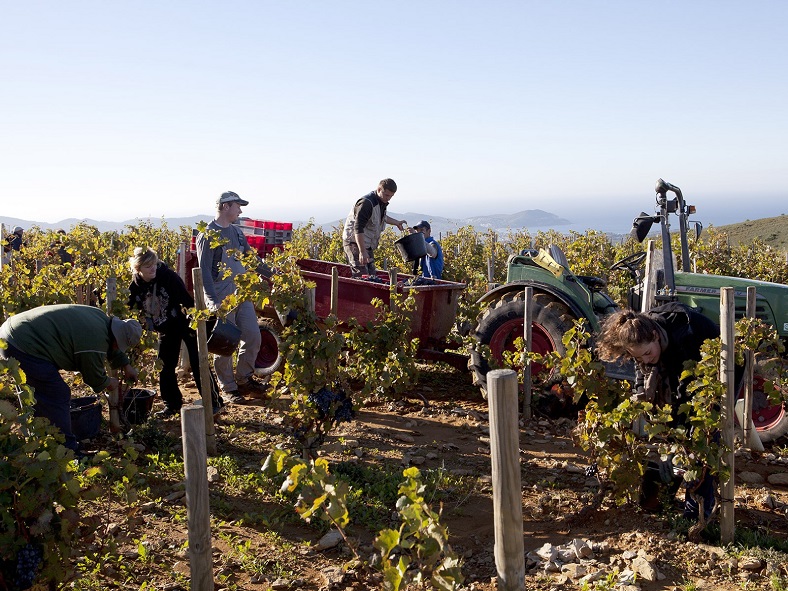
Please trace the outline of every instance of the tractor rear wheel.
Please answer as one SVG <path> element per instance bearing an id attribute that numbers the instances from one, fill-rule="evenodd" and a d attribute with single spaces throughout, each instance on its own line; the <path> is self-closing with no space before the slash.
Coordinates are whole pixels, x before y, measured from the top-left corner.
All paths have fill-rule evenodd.
<path id="1" fill-rule="evenodd" d="M 284 358 L 280 351 L 281 341 L 280 332 L 282 329 L 280 324 L 276 320 L 269 318 L 263 318 L 257 321 L 261 335 L 261 346 L 255 361 L 255 374 L 262 377 L 271 375 L 282 368 L 284 362 Z"/>
<path id="2" fill-rule="evenodd" d="M 489 307 L 478 317 L 475 335 L 478 344 L 489 346 L 491 355 L 496 365 L 502 365 L 504 351 L 515 351 L 514 341 L 524 336 L 524 292 L 509 292 Z M 543 355 L 553 351 L 563 354 L 565 350 L 562 340 L 563 336 L 572 326 L 575 319 L 565 304 L 545 293 L 536 293 L 533 299 L 532 351 Z M 469 367 L 473 374 L 474 384 L 480 387 L 482 394 L 486 399 L 486 376 L 490 368 L 490 361 L 483 356 L 478 347 L 473 347 L 470 353 Z M 542 368 L 534 364 L 532 371 L 537 374 Z"/>

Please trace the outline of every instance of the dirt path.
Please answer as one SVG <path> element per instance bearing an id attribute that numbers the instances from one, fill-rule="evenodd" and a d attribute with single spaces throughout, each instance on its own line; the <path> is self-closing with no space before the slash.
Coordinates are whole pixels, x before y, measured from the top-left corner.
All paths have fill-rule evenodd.
<path id="1" fill-rule="evenodd" d="M 583 519 L 566 519 L 591 501 L 596 483 L 583 474 L 587 459 L 571 440 L 572 421 L 540 419 L 521 426 L 520 444 L 522 465 L 524 546 L 531 554 L 547 544 L 557 548 L 577 540 L 587 541 L 593 554 L 568 570 L 552 572 L 531 561 L 526 580 L 528 589 L 579 588 L 584 572 L 626 573 L 640 557 L 655 568 L 654 582 L 638 576 L 618 585 L 647 590 L 681 587 L 692 581 L 698 588 L 739 589 L 745 580 L 754 588 L 767 586 L 771 571 L 787 575 L 788 555 L 780 554 L 757 569 L 747 570 L 733 565 L 720 549 L 686 543 L 675 531 L 677 509 L 660 515 L 645 514 L 636 507 L 607 505 Z M 449 528 L 451 546 L 465 559 L 466 588 L 487 591 L 495 589 L 494 535 L 487 407 L 467 377 L 452 370 L 432 371 L 409 399 L 378 403 L 361 409 L 355 421 L 343 424 L 322 448 L 328 460 L 379 470 L 400 470 L 411 465 L 446 476 L 442 520 Z M 319 553 L 311 549 L 325 532 L 302 523 L 279 502 L 239 492 L 238 485 L 221 478 L 211 485 L 212 510 L 223 515 L 213 535 L 217 579 L 225 589 L 374 589 L 375 582 L 360 573 L 341 573 L 341 567 L 351 556 L 342 545 Z M 134 540 L 146 539 L 157 548 L 157 560 L 145 568 L 159 589 L 180 589 L 175 572 L 188 577 L 188 556 L 183 546 L 186 537 L 182 496 L 171 502 L 160 502 L 132 514 L 118 506 L 113 519 L 119 524 L 117 542 L 128 557 L 139 560 Z M 230 457 L 244 470 L 256 473 L 267 452 L 283 439 L 286 429 L 281 418 L 286 401 L 231 406 L 216 424 L 220 456 Z M 737 526 L 755 529 L 783 539 L 788 538 L 788 488 L 765 484 L 736 487 Z M 788 470 L 788 462 L 773 449 L 768 456 L 739 455 L 737 469 L 764 477 Z M 366 552 L 375 533 L 351 515 L 350 534 Z M 175 474 L 170 482 L 156 483 L 151 494 L 164 497 L 181 486 Z M 154 421 L 155 428 L 179 437 L 179 421 Z M 245 554 L 233 549 L 246 540 L 251 545 Z M 257 569 L 248 566 L 252 558 L 266 564 Z"/>

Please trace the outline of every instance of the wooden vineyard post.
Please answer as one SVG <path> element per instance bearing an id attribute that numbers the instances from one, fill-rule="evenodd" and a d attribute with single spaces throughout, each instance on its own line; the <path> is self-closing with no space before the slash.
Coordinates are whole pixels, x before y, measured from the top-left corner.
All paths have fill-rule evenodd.
<path id="1" fill-rule="evenodd" d="M 186 266 L 187 254 L 189 247 L 189 243 L 185 241 L 182 241 L 178 250 L 178 259 L 177 263 L 178 273 L 182 281 L 186 284 L 187 275 Z M 183 373 L 191 369 L 187 346 L 183 341 L 181 345 L 179 361 L 179 368 Z"/>
<path id="2" fill-rule="evenodd" d="M 116 277 L 108 277 L 106 285 L 106 297 L 107 313 L 110 314 L 114 303 L 117 297 L 117 281 Z"/>
<path id="3" fill-rule="evenodd" d="M 337 266 L 333 266 L 331 273 L 331 290 L 330 309 L 330 313 L 335 316 L 338 316 L 338 300 L 339 278 Z"/>
<path id="4" fill-rule="evenodd" d="M 495 542 L 494 551 L 499 591 L 524 591 L 525 562 L 523 532 L 522 500 L 517 393 L 517 374 L 511 369 L 489 371 L 487 378 L 487 386 L 489 402 L 490 439 L 492 471 Z"/>
<path id="5" fill-rule="evenodd" d="M 188 536 L 191 582 L 191 591 L 213 591 L 214 585 L 212 567 L 210 516 L 207 470 L 206 439 L 204 426 L 207 422 L 205 418 L 205 406 L 191 404 L 182 406 L 181 412 L 184 468 L 185 472 Z"/>
<path id="6" fill-rule="evenodd" d="M 110 431 L 114 433 L 120 433 L 124 431 L 120 419 L 120 396 L 121 382 L 119 381 L 117 390 L 109 390 L 108 395 L 110 423 Z M 115 300 L 117 296 L 117 279 L 114 277 L 108 277 L 106 285 L 106 291 L 107 295 L 106 299 L 107 313 L 111 316 L 111 311 Z M 118 377 L 117 371 L 112 372 L 113 377 Z"/>
<path id="7" fill-rule="evenodd" d="M 721 288 L 720 313 L 720 330 L 722 347 L 720 365 L 720 380 L 725 386 L 725 395 L 722 401 L 722 433 L 723 441 L 727 449 L 721 458 L 723 464 L 729 468 L 729 478 L 721 483 L 721 504 L 720 531 L 722 544 L 729 544 L 733 542 L 734 534 L 734 496 L 735 492 L 734 453 L 734 368 L 735 361 L 734 344 L 735 311 L 734 290 L 730 287 Z"/>
<path id="8" fill-rule="evenodd" d="M 182 241 L 178 250 L 178 262 L 177 267 L 179 276 L 185 283 L 187 278 L 186 271 L 186 259 L 187 251 L 189 248 L 189 243 Z"/>
<path id="9" fill-rule="evenodd" d="M 656 286 L 657 263 L 658 259 L 655 255 L 656 252 L 654 240 L 649 240 L 647 244 L 644 275 L 644 286 L 642 294 L 641 307 L 641 312 L 648 312 L 653 306 L 655 302 Z"/>
<path id="10" fill-rule="evenodd" d="M 524 290 L 524 329 L 525 353 L 531 352 L 532 346 L 532 335 L 533 307 L 532 303 L 533 295 L 533 287 L 527 286 Z M 529 420 L 532 416 L 532 367 L 529 360 L 524 360 L 523 374 L 524 394 L 522 411 L 524 420 Z"/>
<path id="11" fill-rule="evenodd" d="M 217 450 L 212 408 L 210 364 L 210 360 L 207 345 L 207 332 L 205 320 L 199 320 L 197 325 L 198 354 L 200 367 L 201 395 L 203 407 L 208 410 L 204 414 L 205 441 L 207 453 L 212 456 L 216 455 Z M 192 271 L 195 303 L 197 310 L 205 310 L 203 283 L 200 267 L 194 267 Z"/>
<path id="12" fill-rule="evenodd" d="M 758 439 L 756 445 L 761 444 L 758 434 L 752 432 L 754 427 L 752 419 L 754 368 L 754 352 L 748 348 L 745 353 L 744 400 L 744 406 L 741 423 L 743 430 L 744 447 L 753 450 L 753 437 Z M 755 318 L 756 298 L 756 288 L 753 286 L 747 286 L 746 318 Z M 758 451 L 763 451 L 762 443 Z"/>
<path id="13" fill-rule="evenodd" d="M 497 233 L 493 232 L 491 238 L 491 250 L 490 257 L 488 263 L 488 283 L 491 287 L 495 282 L 495 254 L 497 238 Z"/>
<path id="14" fill-rule="evenodd" d="M 316 287 L 312 287 L 305 290 L 305 296 L 309 310 L 314 313 L 316 308 Z"/>
<path id="15" fill-rule="evenodd" d="M 397 310 L 396 303 L 394 297 L 396 293 L 397 289 L 397 285 L 398 269 L 395 267 L 389 270 L 390 292 L 390 308 L 392 312 Z"/>

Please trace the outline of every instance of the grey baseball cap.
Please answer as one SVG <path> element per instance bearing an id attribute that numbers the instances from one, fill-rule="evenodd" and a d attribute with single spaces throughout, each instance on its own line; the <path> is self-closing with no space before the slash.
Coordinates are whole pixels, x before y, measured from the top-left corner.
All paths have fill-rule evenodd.
<path id="1" fill-rule="evenodd" d="M 241 199 L 237 193 L 230 191 L 226 191 L 221 195 L 217 201 L 217 204 L 237 202 L 242 206 L 246 206 L 249 204 L 248 201 Z"/>

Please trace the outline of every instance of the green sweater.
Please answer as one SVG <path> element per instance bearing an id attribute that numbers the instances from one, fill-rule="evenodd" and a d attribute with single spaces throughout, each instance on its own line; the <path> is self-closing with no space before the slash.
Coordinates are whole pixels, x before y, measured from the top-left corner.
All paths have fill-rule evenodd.
<path id="1" fill-rule="evenodd" d="M 10 317 L 0 328 L 0 337 L 24 353 L 51 362 L 62 370 L 80 372 L 85 383 L 97 392 L 106 388 L 110 381 L 106 371 L 105 361 L 109 361 L 112 367 L 121 367 L 129 363 L 128 357 L 116 349 L 113 351 L 109 317 L 101 309 L 82 305 L 65 304 L 38 307 Z"/>

